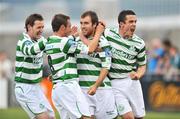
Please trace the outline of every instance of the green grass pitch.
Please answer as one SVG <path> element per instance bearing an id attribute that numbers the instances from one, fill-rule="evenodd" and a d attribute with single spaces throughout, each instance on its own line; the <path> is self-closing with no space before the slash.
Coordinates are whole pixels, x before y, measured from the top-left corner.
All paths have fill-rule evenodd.
<path id="1" fill-rule="evenodd" d="M 0 109 L 0 119 L 15 119 L 13 118 L 20 119 L 29 119 L 26 113 L 20 108 L 10 108 L 8 109 Z M 147 112 L 146 117 L 143 119 L 180 119 L 180 112 L 173 112 L 175 113 L 171 112 L 172 113 L 168 112 Z M 56 119 L 60 119 L 57 113 L 56 114 Z"/>

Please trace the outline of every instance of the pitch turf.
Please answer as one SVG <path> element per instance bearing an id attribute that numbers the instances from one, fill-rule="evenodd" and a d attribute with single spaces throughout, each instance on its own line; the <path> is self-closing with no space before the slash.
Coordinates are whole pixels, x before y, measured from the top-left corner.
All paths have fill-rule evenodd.
<path id="1" fill-rule="evenodd" d="M 0 119 L 29 119 L 25 112 L 20 108 L 11 108 L 7 109 L 0 109 Z M 145 118 L 146 119 L 180 119 L 180 112 L 173 113 L 171 112 L 172 113 L 168 112 L 147 112 L 147 114 Z M 56 115 L 57 119 L 60 119 L 57 113 Z"/>

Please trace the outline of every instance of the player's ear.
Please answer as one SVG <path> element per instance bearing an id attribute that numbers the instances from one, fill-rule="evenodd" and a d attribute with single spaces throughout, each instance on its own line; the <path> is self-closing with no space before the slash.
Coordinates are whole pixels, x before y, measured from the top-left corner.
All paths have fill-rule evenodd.
<path id="1" fill-rule="evenodd" d="M 27 26 L 28 32 L 32 26 L 29 24 Z"/>
<path id="2" fill-rule="evenodd" d="M 59 29 L 60 30 L 65 30 L 66 27 L 63 25 L 61 25 Z"/>
<path id="3" fill-rule="evenodd" d="M 125 23 L 121 22 L 119 23 L 119 27 L 123 27 L 121 26 Z"/>

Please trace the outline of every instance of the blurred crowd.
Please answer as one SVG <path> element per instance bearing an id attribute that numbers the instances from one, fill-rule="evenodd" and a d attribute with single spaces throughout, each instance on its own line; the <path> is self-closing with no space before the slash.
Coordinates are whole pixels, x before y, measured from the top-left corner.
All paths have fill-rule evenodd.
<path id="1" fill-rule="evenodd" d="M 169 80 L 180 81 L 180 54 L 176 45 L 172 44 L 172 42 L 168 39 L 161 40 L 157 38 L 153 39 L 152 39 L 150 43 L 147 51 L 148 55 L 148 65 L 147 74 L 154 75 L 162 76 L 164 78 L 162 79 Z"/>
<path id="2" fill-rule="evenodd" d="M 13 74 L 13 67 L 12 63 L 8 57 L 7 53 L 3 51 L 0 51 L 0 80 L 2 80 L 11 79 Z"/>

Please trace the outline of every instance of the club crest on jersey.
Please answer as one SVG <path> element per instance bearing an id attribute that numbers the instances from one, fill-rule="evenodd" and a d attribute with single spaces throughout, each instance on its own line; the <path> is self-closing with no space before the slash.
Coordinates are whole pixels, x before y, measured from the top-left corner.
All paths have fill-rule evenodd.
<path id="1" fill-rule="evenodd" d="M 129 49 L 129 50 L 134 51 L 136 50 L 134 46 L 131 46 Z"/>
<path id="2" fill-rule="evenodd" d="M 28 46 L 32 44 L 32 42 L 27 40 L 26 42 L 25 40 L 25 45 Z"/>

